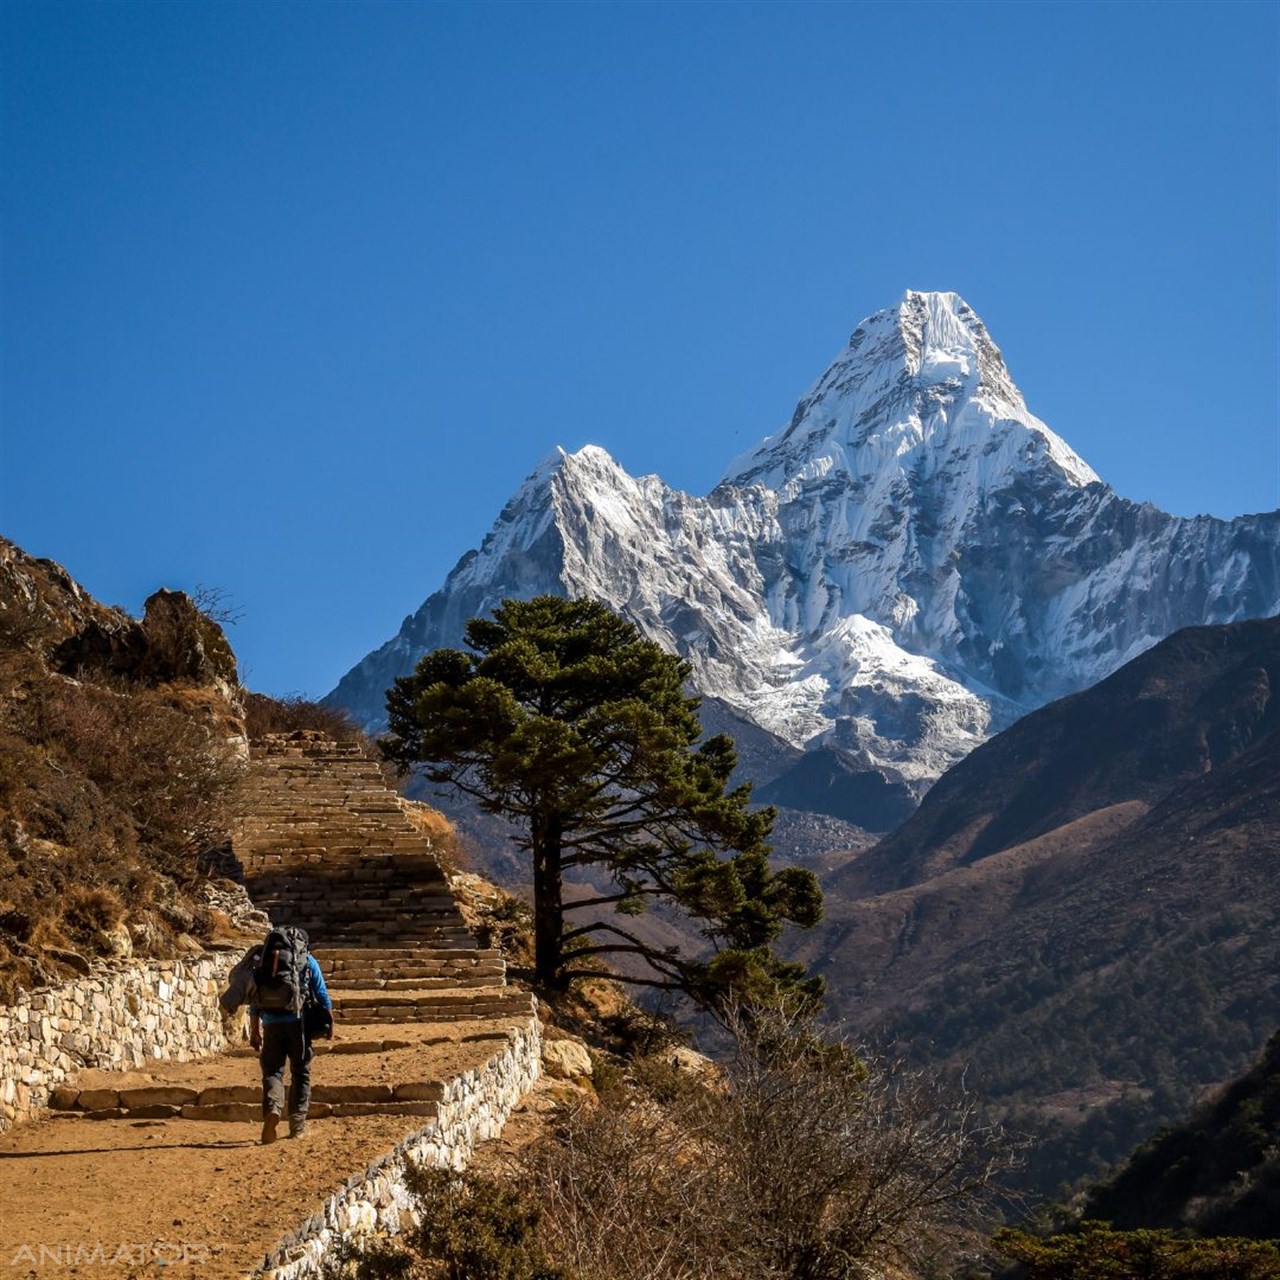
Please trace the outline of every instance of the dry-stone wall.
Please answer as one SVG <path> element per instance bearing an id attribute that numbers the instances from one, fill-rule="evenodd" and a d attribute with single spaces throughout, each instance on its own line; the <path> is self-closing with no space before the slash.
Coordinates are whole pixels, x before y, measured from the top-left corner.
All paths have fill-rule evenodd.
<path id="1" fill-rule="evenodd" d="M 15 1004 L 0 1007 L 0 1132 L 39 1113 L 47 1104 L 50 1092 L 82 1068 L 131 1069 L 159 1059 L 183 1061 L 219 1053 L 227 1047 L 217 998 L 242 951 L 212 952 L 193 958 L 119 964 L 96 970 L 86 978 L 22 993 Z"/>
<path id="2" fill-rule="evenodd" d="M 403 1177 L 407 1162 L 433 1167 L 463 1168 L 469 1162 L 475 1143 L 499 1135 L 508 1115 L 537 1080 L 540 1070 L 540 1029 L 536 1017 L 524 1028 L 510 1032 L 505 1047 L 483 1064 L 447 1082 L 437 1118 L 352 1178 L 295 1232 L 282 1240 L 253 1275 L 261 1280 L 310 1280 L 321 1275 L 342 1244 L 377 1234 L 397 1235 L 413 1213 Z"/>

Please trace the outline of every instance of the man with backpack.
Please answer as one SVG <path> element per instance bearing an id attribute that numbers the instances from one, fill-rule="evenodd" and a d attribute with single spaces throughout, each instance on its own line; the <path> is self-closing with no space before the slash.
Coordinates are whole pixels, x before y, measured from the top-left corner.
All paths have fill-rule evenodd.
<path id="1" fill-rule="evenodd" d="M 286 1063 L 290 1069 L 290 1085 L 287 1096 L 290 1138 L 300 1137 L 305 1131 L 310 1092 L 311 1039 L 332 1032 L 332 1004 L 318 962 L 309 954 L 307 934 L 294 926 L 272 929 L 262 946 L 253 948 L 232 973 L 228 991 L 222 997 L 222 1006 L 230 1012 L 248 1000 L 250 1007 L 250 1045 L 259 1052 L 263 1084 L 263 1126 L 260 1139 L 264 1145 L 276 1141 L 278 1127 L 286 1106 L 284 1075 Z M 308 1022 L 319 1024 L 309 1030 Z"/>

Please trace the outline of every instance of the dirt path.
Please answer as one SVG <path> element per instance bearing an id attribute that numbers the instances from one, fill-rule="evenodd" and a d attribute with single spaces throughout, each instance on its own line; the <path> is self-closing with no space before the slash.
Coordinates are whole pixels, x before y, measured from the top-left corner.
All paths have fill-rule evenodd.
<path id="1" fill-rule="evenodd" d="M 419 1117 L 374 1115 L 310 1120 L 305 1136 L 261 1147 L 258 1123 L 52 1117 L 0 1134 L 0 1275 L 48 1280 L 58 1277 L 155 1277 L 159 1271 L 207 1280 L 231 1280 L 253 1269 L 281 1237 L 298 1226 L 350 1177 L 429 1121 Z M 507 1023 L 384 1027 L 376 1030 L 399 1046 L 377 1053 L 324 1052 L 313 1066 L 313 1085 L 446 1079 L 488 1059 L 499 1047 Z M 252 1057 L 233 1054 L 201 1062 L 158 1065 L 148 1072 L 84 1072 L 77 1086 L 118 1088 L 157 1084 L 186 1084 L 194 1087 L 255 1083 L 258 1065 Z"/>

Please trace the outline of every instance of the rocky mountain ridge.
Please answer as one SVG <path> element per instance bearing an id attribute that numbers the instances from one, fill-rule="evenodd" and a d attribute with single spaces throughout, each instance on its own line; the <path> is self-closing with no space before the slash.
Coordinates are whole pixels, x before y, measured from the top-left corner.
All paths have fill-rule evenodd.
<path id="1" fill-rule="evenodd" d="M 719 485 L 704 498 L 675 491 L 656 476 L 633 477 L 598 446 L 550 454 L 508 502 L 479 549 L 468 553 L 393 638 L 347 673 L 329 698 L 372 728 L 381 725 L 385 689 L 431 648 L 459 644 L 465 622 L 510 595 L 567 594 L 601 598 L 691 664 L 696 690 L 764 730 L 791 752 L 826 752 L 834 770 L 871 772 L 884 784 L 872 808 L 894 814 L 978 744 L 1034 707 L 1092 684 L 1179 627 L 1269 615 L 1280 609 L 1280 512 L 1228 520 L 1176 517 L 1118 496 L 1028 408 L 980 319 L 957 294 L 908 292 L 897 305 L 863 320 L 841 354 L 800 402 L 787 428 L 734 462 Z M 810 760 L 798 789 L 820 795 Z"/>

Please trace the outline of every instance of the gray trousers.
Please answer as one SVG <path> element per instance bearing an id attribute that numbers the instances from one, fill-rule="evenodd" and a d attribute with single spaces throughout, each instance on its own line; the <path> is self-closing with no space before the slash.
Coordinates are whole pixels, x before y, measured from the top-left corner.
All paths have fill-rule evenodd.
<path id="1" fill-rule="evenodd" d="M 308 1110 L 311 1090 L 310 1073 L 312 1046 L 305 1038 L 301 1019 L 279 1022 L 265 1022 L 261 1023 L 262 1045 L 260 1056 L 263 1084 L 263 1115 L 284 1116 L 286 1099 L 284 1077 L 286 1062 L 290 1069 L 290 1085 L 288 1095 L 288 1115 L 292 1121 L 304 1120 Z"/>

